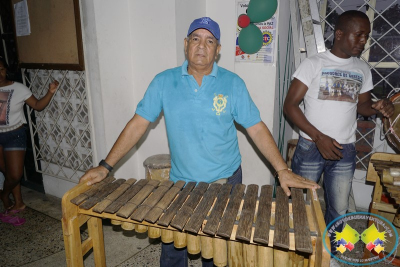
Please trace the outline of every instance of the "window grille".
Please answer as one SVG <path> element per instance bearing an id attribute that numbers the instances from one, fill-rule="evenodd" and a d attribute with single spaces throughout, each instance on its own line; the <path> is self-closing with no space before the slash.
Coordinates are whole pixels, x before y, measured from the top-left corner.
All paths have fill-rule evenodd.
<path id="1" fill-rule="evenodd" d="M 28 117 L 30 124 L 31 138 L 34 145 L 35 165 L 38 172 L 54 177 L 68 181 L 77 182 L 86 170 L 92 167 L 92 152 L 91 135 L 89 119 L 89 112 L 85 79 L 85 72 L 81 71 L 53 70 L 30 69 L 23 71 L 24 82 L 38 99 L 44 96 L 47 92 L 49 84 L 55 80 L 59 81 L 60 85 L 51 102 L 42 112 L 36 112 L 27 106 Z M 34 141 L 37 137 L 39 141 L 37 146 Z M 34 117 L 31 115 L 34 111 Z"/>
<path id="2" fill-rule="evenodd" d="M 367 14 L 371 22 L 371 32 L 370 37 L 360 58 L 364 60 L 370 66 L 372 74 L 374 87 L 372 91 L 372 98 L 379 99 L 386 97 L 399 91 L 400 83 L 400 19 L 400 4 L 398 0 L 320 0 L 319 4 L 321 24 L 324 32 L 325 45 L 328 49 L 332 46 L 334 34 L 334 23 L 339 15 L 345 11 L 350 10 L 359 10 Z M 374 117 L 367 118 L 358 117 L 358 125 L 362 124 L 365 119 L 371 122 L 375 127 L 368 126 L 357 129 L 357 144 L 370 147 L 369 152 L 358 153 L 357 158 L 357 163 L 358 169 L 366 170 L 370 156 L 375 152 L 392 152 L 384 138 L 381 120 Z M 373 138 L 376 134 L 378 138 Z"/>

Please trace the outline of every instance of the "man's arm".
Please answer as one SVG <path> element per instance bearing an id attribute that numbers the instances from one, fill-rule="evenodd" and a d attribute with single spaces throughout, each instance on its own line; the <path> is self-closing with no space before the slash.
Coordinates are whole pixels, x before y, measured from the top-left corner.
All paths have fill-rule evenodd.
<path id="1" fill-rule="evenodd" d="M 342 146 L 334 139 L 322 133 L 309 122 L 299 107 L 299 103 L 301 102 L 305 95 L 308 89 L 306 85 L 299 80 L 295 78 L 290 85 L 288 93 L 285 100 L 283 110 L 285 114 L 297 127 L 308 135 L 315 143 L 322 156 L 326 159 L 331 160 L 338 160 L 343 157 L 339 149 L 342 149 Z"/>
<path id="2" fill-rule="evenodd" d="M 393 103 L 388 99 L 386 98 L 380 100 L 375 103 L 372 101 L 370 92 L 361 93 L 358 97 L 357 112 L 361 115 L 367 117 L 377 114 L 379 112 L 385 117 L 389 117 L 393 115 L 394 109 Z"/>
<path id="3" fill-rule="evenodd" d="M 139 115 L 135 114 L 133 118 L 128 122 L 124 129 L 119 136 L 105 160 L 109 165 L 114 166 L 121 158 L 127 154 L 140 139 L 146 131 L 150 123 L 150 122 Z M 109 172 L 106 168 L 102 166 L 98 166 L 87 171 L 80 179 L 80 183 L 85 182 L 89 185 L 99 182 L 105 178 Z"/>
<path id="4" fill-rule="evenodd" d="M 314 182 L 306 179 L 289 171 L 287 165 L 283 159 L 269 130 L 263 122 L 256 123 L 257 124 L 246 129 L 249 135 L 252 139 L 258 148 L 264 156 L 279 173 L 279 178 L 281 186 L 285 193 L 290 197 L 290 192 L 289 187 L 304 188 L 316 189 L 320 187 Z"/>

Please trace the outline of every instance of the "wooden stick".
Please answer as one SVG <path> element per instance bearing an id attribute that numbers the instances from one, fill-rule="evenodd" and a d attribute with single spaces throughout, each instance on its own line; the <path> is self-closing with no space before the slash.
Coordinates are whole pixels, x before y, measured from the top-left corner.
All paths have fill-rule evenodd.
<path id="1" fill-rule="evenodd" d="M 281 187 L 276 187 L 276 200 L 275 223 L 275 227 L 273 244 L 282 248 L 287 249 L 289 248 L 289 207 L 288 198 Z"/>
<path id="2" fill-rule="evenodd" d="M 136 183 L 130 186 L 130 188 L 116 200 L 104 210 L 104 212 L 112 214 L 116 213 L 119 209 L 123 206 L 139 192 L 148 182 L 149 181 L 145 179 L 141 179 Z"/>
<path id="3" fill-rule="evenodd" d="M 274 267 L 287 266 L 289 266 L 289 254 L 287 250 L 279 249 L 281 248 L 277 248 L 275 249 L 274 250 Z"/>
<path id="4" fill-rule="evenodd" d="M 224 239 L 213 238 L 213 261 L 215 266 L 222 267 L 226 266 L 228 264 L 227 253 L 227 241 Z"/>
<path id="5" fill-rule="evenodd" d="M 174 242 L 174 247 L 178 249 L 186 247 L 187 245 L 186 233 L 178 232 L 179 231 L 175 231 L 173 232 Z"/>
<path id="6" fill-rule="evenodd" d="M 200 253 L 201 249 L 201 243 L 200 236 L 191 234 L 188 233 L 186 237 L 187 237 L 187 249 L 188 253 L 194 255 Z"/>
<path id="7" fill-rule="evenodd" d="M 201 236 L 201 256 L 205 259 L 209 259 L 213 258 L 213 246 L 212 239 L 211 237 Z"/>
<path id="8" fill-rule="evenodd" d="M 135 226 L 135 231 L 138 233 L 146 233 L 148 229 L 148 227 L 143 225 L 137 224 Z"/>
<path id="9" fill-rule="evenodd" d="M 226 207 L 229 197 L 233 185 L 229 184 L 223 184 L 223 185 L 217 197 L 216 203 L 215 203 L 210 215 L 205 226 L 203 230 L 204 233 L 211 235 L 215 235 L 219 225 L 219 223 Z"/>
<path id="10" fill-rule="evenodd" d="M 125 230 L 130 231 L 135 229 L 135 225 L 134 223 L 126 222 L 122 222 L 121 224 L 121 228 Z"/>
<path id="11" fill-rule="evenodd" d="M 229 241 L 227 242 L 228 252 L 228 265 L 231 266 L 244 266 L 243 255 L 243 245 L 241 242 Z"/>
<path id="12" fill-rule="evenodd" d="M 209 185 L 208 183 L 200 182 L 194 189 L 190 194 L 189 198 L 188 199 L 177 213 L 175 217 L 171 222 L 171 226 L 180 230 L 182 230 L 185 225 L 193 213 L 202 197 L 206 191 Z"/>
<path id="13" fill-rule="evenodd" d="M 107 185 L 115 180 L 115 178 L 111 176 L 110 176 L 99 182 L 93 185 L 86 191 L 71 199 L 71 203 L 76 204 L 74 205 L 79 205 L 84 201 L 94 195 L 100 190 Z"/>
<path id="14" fill-rule="evenodd" d="M 148 230 L 148 234 L 149 238 L 155 239 L 160 237 L 161 235 L 161 229 L 156 227 L 149 227 Z"/>
<path id="15" fill-rule="evenodd" d="M 256 221 L 255 226 L 254 241 L 268 246 L 269 238 L 270 226 L 271 214 L 272 200 L 273 186 L 269 185 L 263 185 L 261 188 L 261 192 L 259 200 L 259 204 L 258 208 Z"/>
<path id="16" fill-rule="evenodd" d="M 252 184 L 247 186 L 246 194 L 244 198 L 243 208 L 242 209 L 236 235 L 236 239 L 245 241 L 250 242 L 255 212 L 258 192 L 258 185 Z"/>
<path id="17" fill-rule="evenodd" d="M 162 229 L 161 230 L 161 238 L 162 242 L 167 244 L 172 242 L 174 241 L 173 232 L 172 230 Z"/>
<path id="18" fill-rule="evenodd" d="M 93 209 L 94 212 L 102 213 L 102 212 L 125 192 L 136 182 L 136 181 L 137 180 L 132 178 L 127 180 L 122 184 L 113 192 L 109 195 L 102 201 L 96 205 Z"/>
<path id="19" fill-rule="evenodd" d="M 273 248 L 264 246 L 257 246 L 257 259 L 258 267 L 273 267 Z"/>
<path id="20" fill-rule="evenodd" d="M 210 186 L 203 196 L 203 197 L 200 202 L 197 206 L 194 212 L 190 217 L 190 219 L 187 223 L 184 228 L 184 230 L 192 233 L 197 234 L 201 227 L 203 223 L 203 222 L 207 215 L 222 185 L 220 184 L 215 183 L 210 185 Z"/>
<path id="21" fill-rule="evenodd" d="M 111 224 L 114 225 L 120 225 L 123 223 L 121 221 L 113 219 L 111 219 Z"/>
<path id="22" fill-rule="evenodd" d="M 257 245 L 243 244 L 243 252 L 244 262 L 244 266 L 249 267 L 257 267 Z M 281 265 L 284 266 L 288 266 L 286 265 Z"/>
<path id="23" fill-rule="evenodd" d="M 304 252 L 310 254 L 313 252 L 309 227 L 308 225 L 307 214 L 304 200 L 303 189 L 293 188 L 291 189 L 293 217 L 294 229 L 295 243 L 296 251 Z"/>

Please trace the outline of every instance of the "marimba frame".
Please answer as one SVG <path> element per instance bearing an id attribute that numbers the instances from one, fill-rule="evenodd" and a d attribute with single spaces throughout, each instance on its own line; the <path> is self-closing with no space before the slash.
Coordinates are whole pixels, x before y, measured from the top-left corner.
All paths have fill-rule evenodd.
<path id="1" fill-rule="evenodd" d="M 109 219 L 121 222 L 134 223 L 146 226 L 176 231 L 176 229 L 170 226 L 166 227 L 156 224 L 149 223 L 145 221 L 137 222 L 129 218 L 125 219 L 114 214 L 106 213 L 98 213 L 93 211 L 93 208 L 86 210 L 80 208 L 76 205 L 71 203 L 72 199 L 87 191 L 91 187 L 84 184 L 78 184 L 64 195 L 62 202 L 62 211 L 63 215 L 62 222 L 66 255 L 67 266 L 83 266 L 83 256 L 92 249 L 96 266 L 106 266 L 104 243 L 102 224 L 102 219 Z M 325 229 L 325 224 L 320 205 L 316 193 L 308 190 L 307 200 L 311 205 L 306 205 L 310 231 L 314 233 L 311 237 L 313 251 L 308 260 L 308 266 L 329 266 L 330 255 L 325 249 L 323 244 L 322 235 Z M 88 230 L 88 238 L 82 242 L 79 228 L 87 222 Z M 293 251 L 295 246 L 294 242 L 293 233 L 290 233 L 290 244 L 289 249 Z M 270 230 L 269 242 L 268 247 L 273 248 L 273 235 L 274 231 Z M 327 236 L 324 242 L 329 246 L 330 242 Z M 199 236 L 210 236 L 199 231 Z M 277 256 L 282 250 L 275 250 L 274 252 Z M 216 236 L 213 238 L 222 239 Z M 266 246 L 259 245 L 261 248 Z M 252 240 L 250 243 L 255 244 Z M 275 209 L 273 205 L 272 211 Z M 234 236 L 234 231 L 231 235 Z"/>

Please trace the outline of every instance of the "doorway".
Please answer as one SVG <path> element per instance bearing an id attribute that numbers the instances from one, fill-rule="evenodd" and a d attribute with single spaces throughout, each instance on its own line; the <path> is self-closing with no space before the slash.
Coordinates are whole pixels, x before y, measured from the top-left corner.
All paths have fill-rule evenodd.
<path id="1" fill-rule="evenodd" d="M 21 70 L 18 65 L 18 57 L 15 38 L 12 11 L 12 5 L 10 1 L 6 0 L 0 0 L 0 31 L 1 35 L 0 46 L 0 56 L 5 59 L 9 66 L 9 79 L 18 82 L 22 83 L 22 75 Z M 43 179 L 42 174 L 36 171 L 32 140 L 35 146 L 39 146 L 39 141 L 36 136 L 33 140 L 31 137 L 30 131 L 27 131 L 27 147 L 25 159 L 24 174 L 23 178 L 21 180 L 21 185 L 44 193 Z M 31 122 L 36 120 L 34 113 L 33 112 L 31 115 Z M 26 117 L 28 116 L 25 107 L 24 112 Z M 40 162 L 38 161 L 38 167 L 40 170 Z"/>

